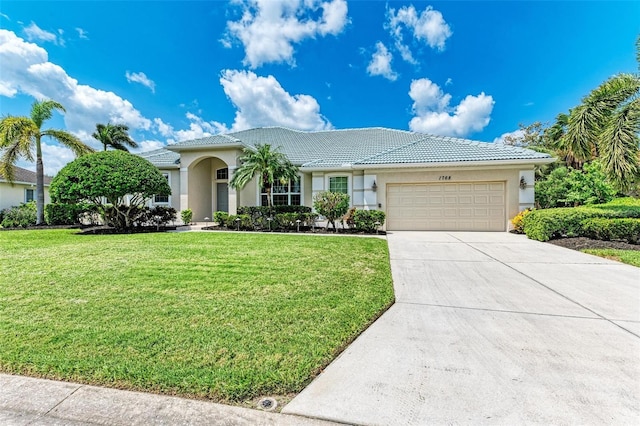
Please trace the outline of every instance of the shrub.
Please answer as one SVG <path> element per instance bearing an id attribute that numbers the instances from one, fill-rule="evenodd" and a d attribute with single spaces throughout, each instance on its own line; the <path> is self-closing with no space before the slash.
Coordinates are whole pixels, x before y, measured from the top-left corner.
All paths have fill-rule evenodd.
<path id="1" fill-rule="evenodd" d="M 87 203 L 50 203 L 45 206 L 45 220 L 48 225 L 73 225 L 81 223 L 81 220 L 84 216 L 95 212 L 93 206 Z"/>
<path id="2" fill-rule="evenodd" d="M 86 202 L 96 205 L 104 219 L 105 223 L 121 230 L 131 228 L 137 222 L 146 202 L 156 195 L 170 195 L 171 190 L 166 179 L 158 169 L 147 160 L 124 151 L 116 150 L 98 152 L 84 155 L 69 163 L 55 176 L 50 185 L 50 193 L 53 202 L 69 203 Z"/>
<path id="3" fill-rule="evenodd" d="M 513 229 L 514 233 L 521 234 L 525 233 L 524 232 L 524 218 L 532 211 L 529 207 L 519 213 L 513 218 L 511 220 L 512 226 L 513 224 Z"/>
<path id="4" fill-rule="evenodd" d="M 372 233 L 377 231 L 379 227 L 383 225 L 385 221 L 385 214 L 383 211 L 375 210 L 356 210 L 353 216 L 353 221 L 357 229 L 365 232 Z"/>
<path id="5" fill-rule="evenodd" d="M 565 236 L 570 237 L 582 236 L 584 234 L 583 225 L 583 221 L 593 218 L 640 218 L 640 205 L 636 205 L 634 201 L 627 200 L 625 201 L 616 201 L 600 205 L 575 207 L 576 208 L 559 208 L 538 210 L 534 210 L 523 218 L 524 232 L 529 238 L 541 241 L 547 241 L 551 239 Z"/>
<path id="6" fill-rule="evenodd" d="M 170 207 L 162 206 L 156 206 L 152 208 L 146 208 L 144 213 L 145 215 L 144 224 L 151 225 L 155 225 L 158 229 L 162 226 L 166 226 L 170 222 L 175 221 L 177 217 L 177 212 L 174 208 Z"/>
<path id="7" fill-rule="evenodd" d="M 611 240 L 621 240 L 626 241 L 632 244 L 637 244 L 640 240 L 640 219 L 634 218 L 593 218 L 582 221 L 583 235 L 595 239 L 608 241 Z"/>
<path id="8" fill-rule="evenodd" d="M 349 208 L 349 195 L 339 192 L 321 191 L 314 198 L 314 207 L 316 211 L 327 219 L 327 230 L 330 224 L 333 225 L 334 230 L 336 229 L 335 224 L 335 220 L 346 214 Z"/>
<path id="9" fill-rule="evenodd" d="M 213 215 L 213 219 L 215 223 L 217 223 L 220 227 L 224 226 L 229 216 L 229 213 L 224 211 L 215 211 Z"/>
<path id="10" fill-rule="evenodd" d="M 535 189 L 536 204 L 540 208 L 567 207 L 600 203 L 606 203 L 614 198 L 616 191 L 606 178 L 598 162 L 594 162 L 584 165 L 583 170 L 575 170 L 564 166 L 556 168 L 544 179 L 536 182 Z"/>
<path id="11" fill-rule="evenodd" d="M 182 210 L 180 214 L 181 215 L 181 219 L 183 223 L 183 224 L 187 225 L 191 223 L 193 215 L 193 213 L 191 209 L 184 209 L 186 210 Z"/>
<path id="12" fill-rule="evenodd" d="M 18 206 L 14 206 L 4 210 L 2 222 L 0 224 L 2 227 L 7 228 L 26 227 L 35 225 L 36 223 L 37 210 L 35 200 L 27 203 L 23 203 Z"/>
<path id="13" fill-rule="evenodd" d="M 250 216 L 246 214 L 239 214 L 237 215 L 228 215 L 227 219 L 225 220 L 225 224 L 228 229 L 237 230 L 237 229 L 242 230 L 253 230 L 253 224 L 252 220 Z"/>

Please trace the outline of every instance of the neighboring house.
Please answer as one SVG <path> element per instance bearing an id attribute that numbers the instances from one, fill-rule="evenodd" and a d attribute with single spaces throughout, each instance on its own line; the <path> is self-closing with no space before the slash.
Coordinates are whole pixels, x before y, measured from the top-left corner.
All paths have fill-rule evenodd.
<path id="1" fill-rule="evenodd" d="M 243 148 L 265 143 L 281 150 L 300 170 L 300 182 L 273 186 L 273 204 L 298 204 L 312 206 L 314 194 L 326 190 L 346 192 L 350 197 L 352 206 L 361 209 L 378 209 L 386 212 L 386 230 L 453 230 L 506 231 L 509 226 L 509 220 L 524 208 L 534 206 L 534 166 L 554 161 L 549 155 L 517 147 L 382 128 L 371 128 L 306 132 L 277 127 L 253 129 L 180 142 L 162 149 L 141 154 L 165 173 L 172 189 L 172 196 L 154 200 L 156 205 L 170 205 L 179 210 L 192 209 L 194 220 L 203 221 L 205 217 L 211 218 L 214 211 L 227 211 L 233 215 L 239 206 L 266 205 L 266 194 L 261 193 L 256 178 L 241 191 L 235 191 L 227 185 L 237 166 Z"/>
<path id="2" fill-rule="evenodd" d="M 19 167 L 14 167 L 15 170 L 13 183 L 8 182 L 2 174 L 0 174 L 0 210 L 6 209 L 20 204 L 36 200 L 36 173 Z M 49 193 L 49 187 L 52 177 L 44 176 L 45 205 L 50 202 Z"/>

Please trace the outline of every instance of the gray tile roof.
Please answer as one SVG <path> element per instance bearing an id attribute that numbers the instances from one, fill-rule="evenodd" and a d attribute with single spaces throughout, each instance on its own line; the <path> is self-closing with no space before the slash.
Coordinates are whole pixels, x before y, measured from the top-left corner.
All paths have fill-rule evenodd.
<path id="1" fill-rule="evenodd" d="M 181 142 L 167 147 L 162 154 L 172 159 L 168 152 L 175 150 L 174 154 L 178 157 L 178 152 L 184 149 L 232 144 L 240 147 L 253 147 L 257 144 L 269 144 L 280 149 L 295 164 L 304 168 L 333 168 L 350 165 L 415 164 L 461 162 L 507 160 L 535 160 L 552 158 L 548 155 L 530 150 L 501 144 L 480 142 L 463 139 L 430 135 L 420 133 L 382 128 L 366 128 L 307 132 L 278 127 L 252 129 Z M 160 165 L 154 156 L 147 156 L 153 163 Z"/>
<path id="2" fill-rule="evenodd" d="M 163 148 L 155 150 L 141 153 L 137 154 L 146 159 L 156 166 L 160 167 L 164 167 L 179 166 L 180 162 L 180 154 Z"/>
<path id="3" fill-rule="evenodd" d="M 20 167 L 14 166 L 14 176 L 13 183 L 23 183 L 36 184 L 36 173 L 34 172 Z M 49 185 L 52 179 L 52 177 L 45 175 L 44 178 L 44 184 Z M 5 182 L 7 181 L 0 172 L 0 181 Z"/>

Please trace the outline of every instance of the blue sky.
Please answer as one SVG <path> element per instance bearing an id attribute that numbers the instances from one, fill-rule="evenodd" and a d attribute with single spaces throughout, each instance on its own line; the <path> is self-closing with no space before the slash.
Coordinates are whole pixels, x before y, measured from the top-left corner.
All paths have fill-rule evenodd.
<path id="1" fill-rule="evenodd" d="M 579 103 L 581 98 L 612 74 L 637 71 L 634 42 L 640 31 L 640 2 L 588 1 L 469 1 L 465 2 L 305 0 L 165 1 L 124 1 L 44 2 L 3 0 L 0 4 L 0 115 L 27 115 L 34 99 L 52 98 L 62 103 L 68 112 L 51 120 L 50 125 L 67 129 L 98 149 L 97 142 L 90 137 L 96 123 L 116 122 L 129 125 L 131 134 L 144 151 L 185 139 L 261 126 L 279 125 L 304 130 L 377 126 L 461 137 L 490 142 L 517 129 L 518 123 L 547 122 Z M 45 141 L 45 171 L 51 175 L 73 158 L 70 151 Z"/>

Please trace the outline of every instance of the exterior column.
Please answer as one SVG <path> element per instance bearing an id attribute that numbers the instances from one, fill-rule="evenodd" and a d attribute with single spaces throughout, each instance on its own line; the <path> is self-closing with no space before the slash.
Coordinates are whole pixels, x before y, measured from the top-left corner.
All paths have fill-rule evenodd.
<path id="1" fill-rule="evenodd" d="M 233 215 L 237 214 L 237 209 L 239 206 L 238 204 L 240 200 L 239 194 L 237 192 L 230 184 L 227 185 L 228 191 L 228 205 L 229 215 Z M 228 168 L 228 176 L 230 181 L 234 174 L 237 167 L 229 165 Z"/>
<path id="2" fill-rule="evenodd" d="M 535 193 L 534 189 L 535 181 L 535 175 L 534 170 L 521 170 L 519 173 L 519 212 L 527 208 L 533 208 L 535 205 Z"/>
<path id="3" fill-rule="evenodd" d="M 363 209 L 368 210 L 378 210 L 377 192 L 377 188 L 376 175 L 364 174 L 363 184 L 364 188 L 363 187 L 364 196 L 363 205 Z M 375 185 L 375 191 L 374 188 L 374 183 Z"/>
<path id="4" fill-rule="evenodd" d="M 188 167 L 181 167 L 180 170 L 180 211 L 185 210 L 189 208 L 188 197 Z"/>

